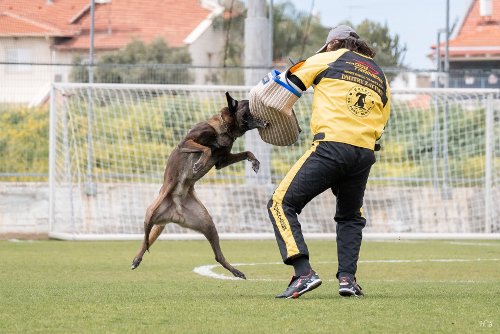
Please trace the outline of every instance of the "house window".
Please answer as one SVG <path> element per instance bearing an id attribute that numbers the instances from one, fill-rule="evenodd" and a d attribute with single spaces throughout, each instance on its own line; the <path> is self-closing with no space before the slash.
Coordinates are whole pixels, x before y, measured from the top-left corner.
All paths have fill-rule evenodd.
<path id="1" fill-rule="evenodd" d="M 14 48 L 6 50 L 6 62 L 9 63 L 6 67 L 6 71 L 9 73 L 15 73 L 30 72 L 31 70 L 32 53 L 31 49 L 23 48 Z"/>

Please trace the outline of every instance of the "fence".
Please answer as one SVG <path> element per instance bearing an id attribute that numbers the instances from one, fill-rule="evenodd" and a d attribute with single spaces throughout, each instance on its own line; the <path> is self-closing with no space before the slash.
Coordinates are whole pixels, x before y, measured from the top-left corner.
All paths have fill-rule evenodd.
<path id="1" fill-rule="evenodd" d="M 94 82 L 105 83 L 171 84 L 222 85 L 244 85 L 244 67 L 219 67 L 165 64 L 99 64 L 93 66 Z M 51 82 L 88 82 L 88 66 L 83 65 L 36 63 L 14 63 L 0 62 L 0 109 L 2 103 L 20 103 L 32 106 L 41 104 L 47 100 Z M 491 70 L 458 70 L 450 72 L 449 87 L 454 88 L 500 88 L 500 71 L 493 69 Z M 438 73 L 432 70 L 409 70 L 397 68 L 386 68 L 385 71 L 390 75 L 393 88 L 426 88 L 435 87 Z M 440 73 L 441 80 L 438 84 L 441 88 L 444 83 L 444 74 Z M 266 73 L 268 69 L 264 68 L 261 72 Z"/>
<path id="2" fill-rule="evenodd" d="M 54 89 L 51 106 L 50 231 L 52 236 L 64 238 L 140 238 L 144 211 L 159 189 L 166 155 L 182 138 L 191 125 L 216 113 L 224 103 L 224 91 L 229 90 L 238 98 L 247 96 L 249 87 L 159 85 L 57 84 Z M 366 231 L 372 233 L 413 233 L 498 234 L 500 230 L 499 210 L 496 199 L 500 194 L 500 90 L 427 89 L 423 90 L 394 90 L 391 118 L 382 141 L 383 148 L 372 171 L 365 199 L 364 211 L 369 221 Z M 203 178 L 197 187 L 200 198 L 207 206 L 222 233 L 272 233 L 265 208 L 273 189 L 293 163 L 307 148 L 311 140 L 307 122 L 312 94 L 306 94 L 295 107 L 303 131 L 299 142 L 288 148 L 268 147 L 268 154 L 258 155 L 262 167 L 269 165 L 270 176 L 258 179 L 251 178 L 243 164 L 231 166 L 221 171 L 213 171 Z M 326 192 L 309 204 L 301 215 L 304 232 L 325 234 L 335 232 L 333 220 L 335 201 L 331 193 Z M 248 145 L 264 145 L 239 140 L 233 151 L 248 149 Z M 166 232 L 178 234 L 187 232 L 175 225 L 169 225 Z"/>
<path id="3" fill-rule="evenodd" d="M 370 221 L 384 223 L 367 227 L 373 232 L 413 232 L 470 233 L 499 232 L 498 214 L 500 139 L 499 121 L 500 117 L 499 90 L 441 89 L 399 90 L 395 88 L 391 120 L 384 138 L 384 148 L 372 173 L 370 186 L 377 186 L 377 191 L 367 193 L 367 215 Z M 122 164 L 121 171 L 102 174 L 108 181 L 97 189 L 109 189 L 106 196 L 123 206 L 128 213 L 126 234 L 133 235 L 138 231 L 137 222 L 141 220 L 142 210 L 156 189 L 169 147 L 180 139 L 189 125 L 224 104 L 223 93 L 225 89 L 236 92 L 238 98 L 245 98 L 248 88 L 232 86 L 198 86 L 92 85 L 93 98 L 89 99 L 89 85 L 55 84 L 57 99 L 52 104 L 57 112 L 73 110 L 77 105 L 83 123 L 74 129 L 86 130 L 85 113 L 92 99 L 96 112 L 113 105 L 138 113 L 155 114 L 156 123 L 143 125 L 134 132 L 128 131 L 122 140 L 155 136 L 156 140 L 144 149 L 126 145 L 119 151 L 111 151 L 115 167 L 120 158 L 132 154 L 127 166 Z M 0 232 L 42 233 L 49 231 L 48 147 L 48 108 L 28 109 L 23 107 L 21 112 L 1 112 L 0 149 L 3 155 L 0 164 Z M 307 96 L 298 101 L 297 110 L 304 132 L 300 143 L 287 150 L 272 148 L 271 171 L 270 182 L 264 187 L 245 188 L 241 178 L 246 172 L 239 168 L 217 176 L 210 174 L 201 185 L 209 206 L 214 197 L 213 186 L 233 180 L 230 191 L 216 192 L 232 199 L 240 198 L 242 203 L 257 200 L 264 201 L 291 164 L 305 149 L 308 143 L 308 110 L 311 98 Z M 329 204 L 334 202 L 330 196 L 318 201 L 326 213 L 320 218 L 322 231 L 331 231 Z M 117 190 L 112 181 L 134 173 L 122 171 L 130 169 L 131 160 L 134 172 L 139 172 L 129 188 Z M 110 117 L 104 137 L 115 138 L 123 130 L 115 126 L 124 125 Z M 233 209 L 235 221 L 246 221 L 255 214 L 246 208 Z M 92 163 L 101 168 L 110 165 L 107 152 Z M 75 142 L 79 135 L 64 145 L 85 148 L 85 142 Z M 155 159 L 144 159 L 140 154 L 153 150 Z M 145 184 L 142 196 L 136 189 L 134 182 Z M 84 179 L 86 167 L 79 166 L 79 175 Z M 246 230 L 240 226 L 233 227 L 225 232 Z M 185 119 L 185 110 L 198 112 Z M 139 117 L 135 123 L 139 125 L 144 120 Z M 260 207 L 262 203 L 255 203 L 249 207 Z M 82 210 L 81 203 L 72 208 Z M 73 198 L 82 196 L 77 190 Z M 6 126 L 16 127 L 17 132 Z M 257 219 L 264 224 L 264 217 Z M 71 219 L 76 222 L 82 218 Z"/>

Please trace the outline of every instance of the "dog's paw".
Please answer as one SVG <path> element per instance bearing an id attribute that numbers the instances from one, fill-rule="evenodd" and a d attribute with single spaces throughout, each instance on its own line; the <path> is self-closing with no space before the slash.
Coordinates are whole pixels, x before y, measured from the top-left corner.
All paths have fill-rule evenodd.
<path id="1" fill-rule="evenodd" d="M 260 168 L 260 164 L 259 160 L 255 159 L 250 161 L 252 162 L 252 169 L 256 172 L 254 173 L 258 173 L 258 172 Z"/>
<path id="2" fill-rule="evenodd" d="M 231 271 L 234 276 L 238 278 L 245 279 L 246 279 L 246 276 L 240 271 L 236 269 L 234 269 Z"/>
<path id="3" fill-rule="evenodd" d="M 200 162 L 196 162 L 195 164 L 194 162 L 193 168 L 193 170 L 192 168 L 194 174 L 198 173 L 202 168 L 202 164 Z"/>
<path id="4" fill-rule="evenodd" d="M 142 260 L 142 258 L 134 258 L 134 260 L 132 262 L 131 269 L 133 270 L 137 268 L 140 264 Z"/>

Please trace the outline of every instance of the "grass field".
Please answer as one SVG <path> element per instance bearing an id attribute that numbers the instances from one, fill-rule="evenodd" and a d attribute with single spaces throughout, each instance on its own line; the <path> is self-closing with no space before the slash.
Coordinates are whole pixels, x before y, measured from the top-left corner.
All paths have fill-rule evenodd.
<path id="1" fill-rule="evenodd" d="M 247 275 L 248 280 L 225 280 L 196 274 L 194 268 L 215 264 L 209 243 L 205 241 L 161 241 L 154 245 L 138 269 L 133 272 L 128 268 L 140 242 L 0 241 L 0 333 L 289 333 L 500 333 L 500 241 L 398 241 L 386 242 L 364 241 L 358 271 L 358 279 L 366 294 L 364 298 L 342 298 L 337 294 L 335 241 L 309 241 L 312 264 L 323 280 L 322 286 L 296 300 L 277 300 L 273 296 L 286 288 L 292 270 L 282 264 L 275 241 L 261 241 L 222 241 L 222 247 L 228 259 Z M 214 267 L 211 274 L 229 276 L 222 267 Z"/>

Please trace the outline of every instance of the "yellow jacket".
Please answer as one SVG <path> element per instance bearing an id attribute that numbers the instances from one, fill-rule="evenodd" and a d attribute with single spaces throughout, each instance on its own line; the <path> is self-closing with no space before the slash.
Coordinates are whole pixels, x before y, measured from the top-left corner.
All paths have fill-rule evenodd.
<path id="1" fill-rule="evenodd" d="M 314 93 L 311 120 L 310 124 L 312 133 L 324 141 L 336 141 L 374 150 L 375 143 L 381 136 L 390 114 L 390 89 L 386 77 L 378 65 L 370 58 L 347 49 L 340 49 L 335 51 L 319 53 L 307 59 L 302 66 L 293 72 L 302 82 L 306 88 L 314 84 Z"/>

